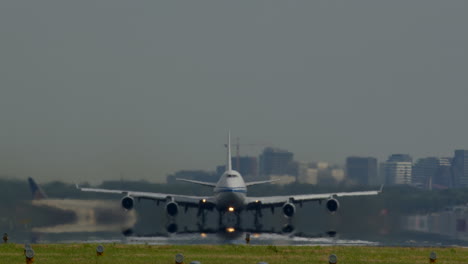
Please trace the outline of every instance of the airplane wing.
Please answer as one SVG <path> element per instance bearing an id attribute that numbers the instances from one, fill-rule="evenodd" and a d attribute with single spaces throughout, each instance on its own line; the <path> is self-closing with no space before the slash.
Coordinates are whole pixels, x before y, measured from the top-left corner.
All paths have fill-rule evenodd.
<path id="1" fill-rule="evenodd" d="M 250 186 L 257 185 L 261 184 L 270 183 L 276 182 L 282 180 L 280 179 L 273 179 L 275 180 L 271 180 L 259 181 L 247 182 L 245 183 L 247 187 Z"/>
<path id="2" fill-rule="evenodd" d="M 176 178 L 176 180 L 181 181 L 197 184 L 206 186 L 215 187 L 216 187 L 216 183 L 206 182 L 194 180 L 184 179 L 180 178 Z"/>
<path id="3" fill-rule="evenodd" d="M 141 192 L 122 190 L 115 190 L 95 188 L 82 188 L 77 185 L 76 187 L 80 190 L 86 192 L 108 193 L 115 194 L 120 194 L 131 197 L 137 199 L 145 199 L 159 201 L 164 201 L 173 200 L 182 205 L 194 205 L 198 206 L 199 202 L 203 200 L 210 203 L 214 204 L 214 198 L 210 196 L 193 196 L 174 194 L 159 193 L 145 192 Z"/>
<path id="4" fill-rule="evenodd" d="M 261 203 L 262 206 L 275 205 L 282 205 L 287 202 L 296 203 L 311 201 L 321 201 L 332 198 L 351 196 L 361 196 L 378 195 L 382 190 L 383 186 L 378 190 L 369 191 L 347 192 L 324 193 L 322 194 L 311 194 L 293 195 L 281 196 L 259 197 L 248 197 L 248 204 Z"/>

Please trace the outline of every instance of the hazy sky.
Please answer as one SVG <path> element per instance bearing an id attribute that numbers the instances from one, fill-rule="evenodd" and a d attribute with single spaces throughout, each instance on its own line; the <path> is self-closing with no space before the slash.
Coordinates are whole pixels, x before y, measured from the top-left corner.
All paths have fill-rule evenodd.
<path id="1" fill-rule="evenodd" d="M 0 175 L 19 177 L 35 176 L 40 181 L 56 180 L 97 182 L 102 179 L 145 179 L 162 182 L 166 175 L 179 169 L 212 169 L 225 161 L 224 145 L 228 129 L 244 143 L 268 143 L 294 152 L 298 161 L 322 160 L 344 164 L 347 155 L 375 156 L 382 160 L 392 153 L 408 153 L 415 157 L 452 155 L 454 149 L 468 148 L 468 1 L 419 0 L 415 1 L 160 1 L 0 1 Z M 241 153 L 258 153 L 260 147 L 242 147 Z"/>

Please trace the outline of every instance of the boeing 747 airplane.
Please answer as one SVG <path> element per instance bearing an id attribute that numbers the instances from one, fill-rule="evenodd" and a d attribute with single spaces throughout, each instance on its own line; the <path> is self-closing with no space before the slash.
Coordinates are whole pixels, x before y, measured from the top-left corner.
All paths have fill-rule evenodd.
<path id="1" fill-rule="evenodd" d="M 216 209 L 219 213 L 219 223 L 222 228 L 222 218 L 225 213 L 234 213 L 237 217 L 238 225 L 240 221 L 240 212 L 245 211 L 255 211 L 255 223 L 261 215 L 261 209 L 270 208 L 274 213 L 274 209 L 281 207 L 283 215 L 287 218 L 293 217 L 296 211 L 296 205 L 306 202 L 314 201 L 321 202 L 325 201 L 325 206 L 329 212 L 333 213 L 337 211 L 339 207 L 339 203 L 337 198 L 348 196 L 362 196 L 375 195 L 379 194 L 382 190 L 351 192 L 343 192 L 316 194 L 309 194 L 278 196 L 260 197 L 251 197 L 247 196 L 247 187 L 255 185 L 273 182 L 273 180 L 249 182 L 245 182 L 240 173 L 232 169 L 231 158 L 231 152 L 230 135 L 229 133 L 227 147 L 227 157 L 226 170 L 221 176 L 217 183 L 199 181 L 184 179 L 176 179 L 178 180 L 201 185 L 213 187 L 213 196 L 195 196 L 174 194 L 143 192 L 123 190 L 115 190 L 92 188 L 81 188 L 77 186 L 81 191 L 123 194 L 124 196 L 121 200 L 121 206 L 130 211 L 134 206 L 134 200 L 147 199 L 165 203 L 165 208 L 166 214 L 170 217 L 174 217 L 178 215 L 181 206 L 186 209 L 190 207 L 198 209 L 198 217 L 202 216 L 204 224 L 205 214 L 205 210 L 211 210 Z"/>

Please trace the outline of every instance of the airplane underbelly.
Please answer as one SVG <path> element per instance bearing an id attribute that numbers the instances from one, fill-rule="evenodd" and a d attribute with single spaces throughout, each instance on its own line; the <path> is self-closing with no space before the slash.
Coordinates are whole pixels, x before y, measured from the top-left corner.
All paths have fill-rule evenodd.
<path id="1" fill-rule="evenodd" d="M 225 210 L 230 207 L 233 207 L 238 210 L 242 209 L 244 206 L 245 199 L 245 195 L 244 193 L 234 192 L 221 192 L 223 193 L 219 193 L 216 195 L 217 201 L 217 206 L 218 210 Z"/>

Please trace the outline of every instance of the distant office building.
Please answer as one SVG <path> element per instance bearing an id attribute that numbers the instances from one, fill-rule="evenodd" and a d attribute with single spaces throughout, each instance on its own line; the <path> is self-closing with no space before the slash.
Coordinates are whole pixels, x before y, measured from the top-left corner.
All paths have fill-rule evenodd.
<path id="1" fill-rule="evenodd" d="M 452 169 L 454 181 L 454 186 L 457 187 L 467 187 L 468 185 L 468 150 L 455 150 L 455 155 L 452 164 Z"/>
<path id="2" fill-rule="evenodd" d="M 258 161 L 256 157 L 241 156 L 238 160 L 237 157 L 233 158 L 232 165 L 233 163 L 233 168 L 243 175 L 250 176 L 257 176 L 258 174 Z M 239 163 L 239 167 L 237 167 L 238 165 Z"/>
<path id="3" fill-rule="evenodd" d="M 313 168 L 309 167 L 307 163 L 303 164 L 301 164 L 298 177 L 298 182 L 301 183 L 317 185 L 318 183 L 318 174 L 319 170 L 317 168 Z"/>
<path id="4" fill-rule="evenodd" d="M 438 171 L 435 177 L 432 181 L 432 185 L 436 187 L 437 187 L 446 188 L 444 187 L 450 188 L 454 187 L 454 183 L 452 171 L 452 166 L 453 158 L 449 157 L 444 157 L 446 158 L 440 158 L 444 160 L 442 160 Z"/>
<path id="5" fill-rule="evenodd" d="M 407 154 L 393 154 L 388 158 L 387 162 L 411 162 L 413 161 L 411 156 Z"/>
<path id="6" fill-rule="evenodd" d="M 294 164 L 293 159 L 293 153 L 284 150 L 273 148 L 265 148 L 261 154 L 259 158 L 259 163 L 260 175 L 265 177 L 271 175 L 290 175 L 294 174 L 294 170 L 296 170 L 296 174 L 292 176 L 297 176 L 297 164 Z"/>
<path id="7" fill-rule="evenodd" d="M 386 161 L 384 170 L 385 172 L 386 183 L 391 185 L 406 184 L 412 184 L 412 159 L 410 155 L 404 154 L 394 154 L 389 157 L 390 158 Z"/>
<path id="8" fill-rule="evenodd" d="M 345 177 L 345 172 L 343 168 L 337 165 L 331 164 L 327 162 L 319 161 L 320 162 L 301 163 L 298 175 L 298 182 L 311 184 L 318 185 L 335 185 L 343 181 Z"/>
<path id="9" fill-rule="evenodd" d="M 333 179 L 338 183 L 343 181 L 345 178 L 345 170 L 341 168 L 330 168 L 330 174 Z"/>
<path id="10" fill-rule="evenodd" d="M 376 182 L 377 185 L 388 184 L 386 178 L 385 170 L 385 166 L 386 162 L 381 162 L 379 163 L 378 174 L 378 180 Z"/>
<path id="11" fill-rule="evenodd" d="M 331 185 L 336 184 L 344 180 L 345 173 L 343 169 L 335 165 L 331 165 L 326 162 L 311 162 L 309 163 L 298 163 L 298 173 L 297 180 L 299 183 L 303 183 L 317 185 L 317 184 L 324 185 Z"/>
<path id="12" fill-rule="evenodd" d="M 252 178 L 256 177 L 258 174 L 258 162 L 256 157 L 242 156 L 238 158 L 236 157 L 232 157 L 231 161 L 232 167 L 232 169 L 238 171 L 242 176 Z M 218 166 L 216 170 L 217 174 L 220 175 L 225 172 L 227 166 L 223 165 L 222 166 Z"/>
<path id="13" fill-rule="evenodd" d="M 412 184 L 418 186 L 430 189 L 432 189 L 434 185 L 438 188 L 446 188 L 451 186 L 450 168 L 451 164 L 451 158 L 430 157 L 422 158 L 417 160 L 413 167 L 412 176 Z"/>
<path id="14" fill-rule="evenodd" d="M 270 180 L 277 180 L 277 181 L 270 183 L 272 184 L 281 185 L 285 185 L 293 183 L 297 181 L 297 179 L 295 176 L 287 175 L 270 175 Z"/>
<path id="15" fill-rule="evenodd" d="M 328 162 L 320 161 L 315 163 L 315 167 L 319 170 L 322 171 L 326 170 L 330 168 L 330 164 Z"/>
<path id="16" fill-rule="evenodd" d="M 363 185 L 367 185 L 376 183 L 378 170 L 377 165 L 377 159 L 372 157 L 348 157 L 346 160 L 346 175 L 347 179 L 356 184 Z"/>

